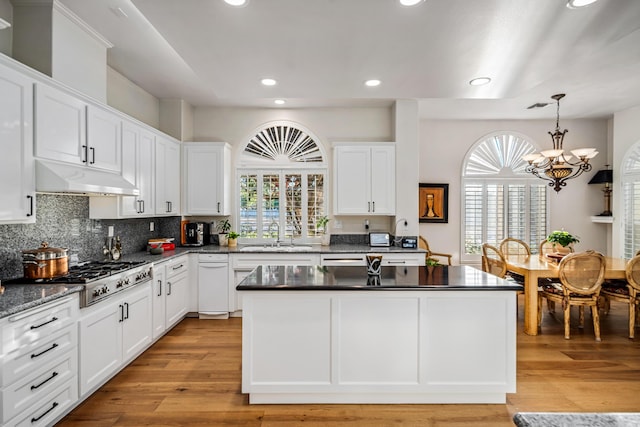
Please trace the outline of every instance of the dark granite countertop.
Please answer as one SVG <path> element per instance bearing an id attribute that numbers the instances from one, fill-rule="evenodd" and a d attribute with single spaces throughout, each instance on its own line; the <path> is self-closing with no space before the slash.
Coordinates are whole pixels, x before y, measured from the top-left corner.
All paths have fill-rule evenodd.
<path id="1" fill-rule="evenodd" d="M 522 412 L 515 415 L 513 419 L 516 426 L 521 427 L 622 427 L 640 426 L 640 413 L 559 413 Z"/>
<path id="2" fill-rule="evenodd" d="M 244 279 L 235 289 L 245 291 L 264 290 L 425 290 L 523 290 L 522 286 L 500 279 L 469 266 L 436 266 L 431 273 L 426 266 L 417 266 L 383 267 L 380 277 L 367 276 L 366 266 L 359 267 L 285 266 L 264 266 L 259 266 Z"/>
<path id="3" fill-rule="evenodd" d="M 3 292 L 0 296 L 0 318 L 8 316 L 46 303 L 69 294 L 82 291 L 84 285 L 40 284 L 9 284 L 3 286 Z M 207 245 L 200 247 L 178 247 L 174 250 L 167 251 L 159 255 L 152 255 L 148 252 L 144 251 L 124 255 L 121 261 L 143 261 L 149 263 L 156 263 L 168 261 L 178 256 L 190 253 L 219 253 L 223 254 L 242 253 L 266 253 L 259 250 L 247 252 L 241 248 L 245 246 L 259 247 L 263 245 L 240 245 L 236 247 L 232 247 L 213 245 Z M 380 253 L 403 252 L 407 253 L 426 252 L 421 249 L 404 249 L 399 247 L 379 248 L 372 248 L 368 245 L 354 244 L 339 244 L 330 246 L 312 245 L 304 245 L 311 247 L 307 250 L 291 252 L 267 252 L 273 254 L 286 253 L 362 253 L 375 252 Z"/>
<path id="4" fill-rule="evenodd" d="M 20 284 L 2 285 L 2 293 L 0 293 L 0 319 L 29 309 L 46 303 L 73 293 L 83 291 L 84 285 L 42 284 L 30 284 L 26 285 Z"/>

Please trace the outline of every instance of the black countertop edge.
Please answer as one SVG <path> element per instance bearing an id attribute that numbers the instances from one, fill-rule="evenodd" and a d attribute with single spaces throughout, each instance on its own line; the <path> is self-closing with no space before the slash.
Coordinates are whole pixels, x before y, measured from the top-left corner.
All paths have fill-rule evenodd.
<path id="1" fill-rule="evenodd" d="M 244 291 L 522 291 L 523 287 L 519 285 L 489 286 L 480 286 L 476 285 L 464 286 L 433 285 L 399 286 L 385 286 L 365 285 L 343 286 L 338 285 L 316 286 L 277 285 L 271 286 L 249 285 L 238 285 L 235 290 Z"/>
<path id="2" fill-rule="evenodd" d="M 14 284 L 10 285 L 3 285 L 3 291 L 0 297 L 0 318 L 2 318 L 16 314 L 61 298 L 74 293 L 80 292 L 84 289 L 84 285 L 75 285 L 47 284 L 37 285 L 31 284 L 27 285 L 19 284 Z"/>
<path id="3" fill-rule="evenodd" d="M 516 426 L 521 427 L 611 427 L 634 426 L 640 426 L 640 413 L 636 412 L 622 413 L 567 413 L 559 412 L 555 413 L 551 412 L 521 412 L 514 415 L 513 420 Z"/>

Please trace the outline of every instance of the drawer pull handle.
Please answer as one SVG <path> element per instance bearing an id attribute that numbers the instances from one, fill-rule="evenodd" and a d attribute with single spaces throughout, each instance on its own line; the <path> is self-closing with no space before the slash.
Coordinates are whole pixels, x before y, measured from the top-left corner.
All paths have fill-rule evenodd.
<path id="1" fill-rule="evenodd" d="M 172 286 L 171 282 L 167 282 L 167 295 L 171 295 L 171 292 Z"/>
<path id="2" fill-rule="evenodd" d="M 40 356 L 58 347 L 58 345 L 57 343 L 53 343 L 53 345 L 45 350 L 39 353 L 35 353 L 31 355 L 31 357 L 32 359 Z"/>
<path id="3" fill-rule="evenodd" d="M 31 330 L 36 329 L 37 329 L 55 321 L 59 320 L 58 319 L 57 317 L 54 317 L 50 320 L 45 322 L 38 325 L 32 326 L 30 328 Z"/>
<path id="4" fill-rule="evenodd" d="M 174 271 L 182 268 L 183 267 L 185 266 L 183 264 L 179 264 L 181 265 L 175 266 L 171 269 L 174 270 Z"/>
<path id="5" fill-rule="evenodd" d="M 34 390 L 42 386 L 51 380 L 58 376 L 58 372 L 54 371 L 51 376 L 40 383 L 36 385 L 32 385 L 29 389 Z"/>
<path id="6" fill-rule="evenodd" d="M 40 420 L 59 405 L 57 402 L 53 402 L 52 406 L 49 409 L 39 416 L 31 419 L 31 423 L 34 423 Z"/>

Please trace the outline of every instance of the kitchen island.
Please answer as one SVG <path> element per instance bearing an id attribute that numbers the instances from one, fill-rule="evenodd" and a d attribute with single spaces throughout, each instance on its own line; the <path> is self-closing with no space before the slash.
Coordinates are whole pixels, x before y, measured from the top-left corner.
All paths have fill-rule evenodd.
<path id="1" fill-rule="evenodd" d="M 522 287 L 467 266 L 409 267 L 383 267 L 381 276 L 367 276 L 365 267 L 278 266 L 259 266 L 237 286 L 244 298 L 242 365 L 242 392 L 249 394 L 249 403 L 506 403 L 506 393 L 514 393 L 516 384 L 516 294 Z"/>

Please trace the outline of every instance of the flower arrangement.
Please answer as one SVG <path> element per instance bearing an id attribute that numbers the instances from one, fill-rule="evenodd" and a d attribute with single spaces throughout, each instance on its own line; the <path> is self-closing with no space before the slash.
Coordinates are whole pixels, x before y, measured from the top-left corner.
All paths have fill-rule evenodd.
<path id="1" fill-rule="evenodd" d="M 442 265 L 436 259 L 432 258 L 426 258 L 425 264 L 428 266 L 435 266 Z"/>
<path id="2" fill-rule="evenodd" d="M 547 238 L 547 241 L 552 243 L 562 245 L 560 246 L 566 247 L 573 243 L 579 243 L 579 238 L 573 235 L 566 231 L 562 230 L 557 230 L 552 232 L 551 232 Z"/>

